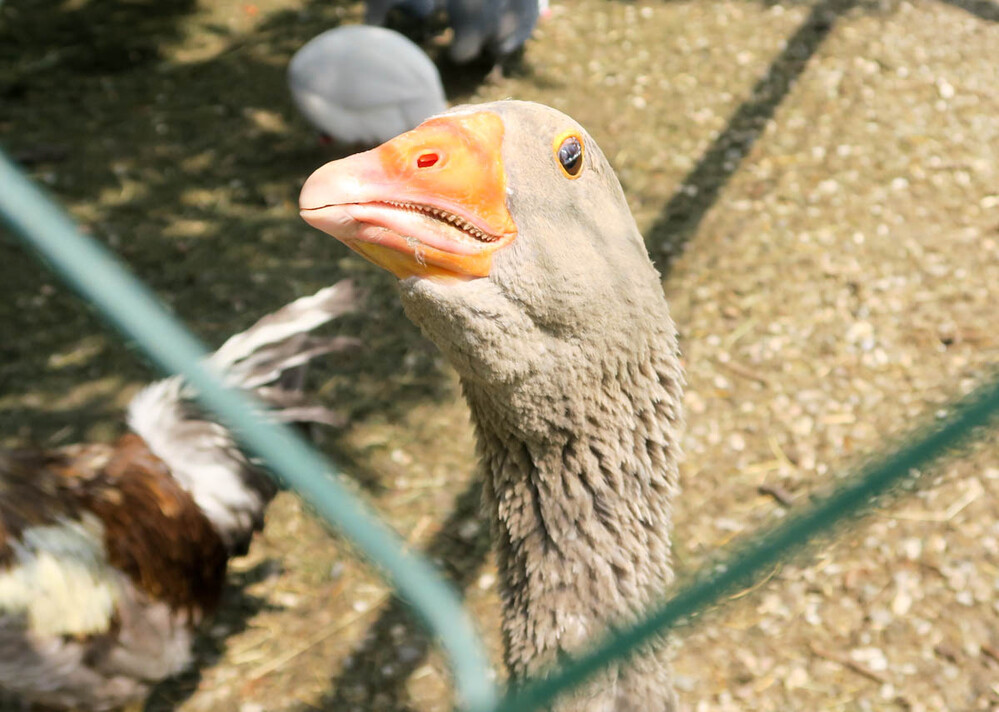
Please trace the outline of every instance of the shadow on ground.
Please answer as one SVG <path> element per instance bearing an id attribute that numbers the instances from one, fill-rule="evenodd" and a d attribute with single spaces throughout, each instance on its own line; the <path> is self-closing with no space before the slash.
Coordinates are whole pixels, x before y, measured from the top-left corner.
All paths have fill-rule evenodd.
<path id="1" fill-rule="evenodd" d="M 218 614 L 212 619 L 209 628 L 199 633 L 194 644 L 196 663 L 192 669 L 181 675 L 167 680 L 154 687 L 143 708 L 144 712 L 167 712 L 176 708 L 196 691 L 201 681 L 201 669 L 215 663 L 223 653 L 228 638 L 246 630 L 249 622 L 256 614 L 266 610 L 280 610 L 263 599 L 246 592 L 247 588 L 266 579 L 281 568 L 273 560 L 264 560 L 249 570 L 235 573 L 230 571 Z"/>
<path id="2" fill-rule="evenodd" d="M 363 340 L 365 356 L 343 367 L 340 388 L 330 395 L 351 417 L 404 412 L 413 400 L 438 397 L 446 391 L 436 354 L 402 315 L 391 277 L 352 256 L 337 242 L 305 226 L 297 217 L 297 192 L 305 177 L 319 165 L 346 152 L 321 148 L 314 134 L 296 117 L 283 79 L 288 56 L 308 38 L 340 22 L 349 3 L 311 2 L 296 10 L 278 11 L 247 36 L 210 22 L 214 44 L 191 47 L 180 28 L 194 9 L 194 2 L 96 2 L 66 8 L 55 1 L 0 9 L 0 97 L 0 132 L 6 137 L 4 147 L 72 211 L 84 230 L 109 246 L 196 333 L 212 346 L 251 323 L 261 313 L 348 275 L 369 292 L 364 313 L 343 320 L 338 328 Z M 0 434 L 44 445 L 111 436 L 114 427 L 106 425 L 128 401 L 119 391 L 152 378 L 148 369 L 42 266 L 7 234 L 0 242 L 0 277 L 5 297 L 0 303 Z"/>
<path id="3" fill-rule="evenodd" d="M 840 18 L 857 4 L 856 0 L 823 0 L 814 5 L 808 17 L 788 40 L 784 49 L 753 88 L 749 99 L 738 107 L 725 128 L 679 185 L 660 216 L 647 233 L 646 242 L 661 273 L 667 275 L 674 259 L 681 254 L 708 211 L 717 200 L 723 188 L 737 171 L 779 106 Z"/>
<path id="4" fill-rule="evenodd" d="M 405 685 L 412 672 L 422 665 L 430 648 L 432 638 L 414 620 L 405 604 L 398 599 L 393 599 L 360 639 L 361 643 L 350 655 L 351 664 L 332 680 L 330 692 L 320 703 L 324 710 L 379 712 L 406 709 L 404 702 L 407 696 Z M 451 583 L 461 592 L 470 584 L 487 556 L 490 546 L 487 522 L 482 519 L 481 505 L 482 487 L 477 479 L 456 499 L 454 507 L 441 529 L 423 553 L 441 569 Z M 479 523 L 473 534 L 467 534 L 470 520 Z"/>

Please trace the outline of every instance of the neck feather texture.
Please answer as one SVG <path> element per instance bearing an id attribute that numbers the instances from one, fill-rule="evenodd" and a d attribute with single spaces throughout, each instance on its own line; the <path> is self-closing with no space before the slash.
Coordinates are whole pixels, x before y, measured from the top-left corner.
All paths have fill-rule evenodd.
<path id="1" fill-rule="evenodd" d="M 634 620 L 663 597 L 673 577 L 670 548 L 672 499 L 677 488 L 682 378 L 672 326 L 667 319 L 661 333 L 649 335 L 646 343 L 621 345 L 593 358 L 565 358 L 558 369 L 495 391 L 467 378 L 462 382 L 476 426 L 489 506 L 494 519 L 504 598 L 504 629 L 508 666 L 515 677 L 539 674 L 562 657 L 582 651 L 613 624 Z M 675 708 L 664 642 L 659 641 L 632 662 L 613 668 L 555 708 L 575 712 L 664 712 Z"/>

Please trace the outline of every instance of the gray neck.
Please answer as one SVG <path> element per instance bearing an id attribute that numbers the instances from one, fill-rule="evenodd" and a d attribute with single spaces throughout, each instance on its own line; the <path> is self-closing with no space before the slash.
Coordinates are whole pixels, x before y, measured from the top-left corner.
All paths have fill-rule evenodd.
<path id="1" fill-rule="evenodd" d="M 682 379 L 669 317 L 662 333 L 649 335 L 647 344 L 605 350 L 614 357 L 566 359 L 556 371 L 519 381 L 498 391 L 465 378 L 463 384 L 476 426 L 489 506 L 493 516 L 504 599 L 504 628 L 508 666 L 515 677 L 538 674 L 565 654 L 577 653 L 611 624 L 634 619 L 663 597 L 673 577 L 670 551 L 671 501 L 676 491 Z M 674 705 L 664 645 L 659 643 L 631 665 L 615 668 L 560 706 L 558 710 L 614 712 L 672 710 Z"/>

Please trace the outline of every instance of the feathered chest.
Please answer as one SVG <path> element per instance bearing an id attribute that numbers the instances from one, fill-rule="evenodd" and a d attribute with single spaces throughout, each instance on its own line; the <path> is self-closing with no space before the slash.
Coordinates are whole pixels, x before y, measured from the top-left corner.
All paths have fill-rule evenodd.
<path id="1" fill-rule="evenodd" d="M 53 453 L 23 452 L 0 455 L 0 609 L 6 616 L 23 616 L 28 629 L 39 635 L 86 635 L 103 633 L 112 627 L 124 587 L 134 588 L 151 601 L 158 601 L 196 621 L 216 606 L 223 586 L 227 557 L 223 543 L 192 497 L 173 480 L 165 463 L 151 453 L 144 441 L 136 435 L 126 435 L 112 446 L 88 445 Z"/>

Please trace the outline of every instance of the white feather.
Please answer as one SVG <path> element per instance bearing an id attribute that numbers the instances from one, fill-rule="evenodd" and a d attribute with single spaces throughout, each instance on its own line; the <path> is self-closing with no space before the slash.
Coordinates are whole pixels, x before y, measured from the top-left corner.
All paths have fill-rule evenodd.
<path id="1" fill-rule="evenodd" d="M 239 449 L 232 435 L 225 427 L 195 410 L 185 401 L 194 394 L 179 376 L 152 383 L 133 398 L 128 407 L 128 423 L 132 430 L 143 438 L 154 454 L 166 463 L 175 479 L 192 497 L 212 523 L 231 551 L 247 540 L 261 520 L 262 514 L 273 492 L 272 484 L 255 469 Z M 301 298 L 262 318 L 247 330 L 228 339 L 208 360 L 208 367 L 215 369 L 229 386 L 254 390 L 273 382 L 289 369 L 301 365 L 317 354 L 332 350 L 333 346 L 312 348 L 296 339 L 353 308 L 354 292 L 348 280 Z"/>
<path id="2" fill-rule="evenodd" d="M 13 539 L 9 542 L 18 564 L 0 573 L 0 610 L 7 614 L 25 616 L 30 630 L 38 636 L 83 635 L 107 631 L 119 594 L 118 575 L 108 563 L 103 543 L 103 526 L 94 515 L 87 513 L 79 521 L 61 520 L 57 524 L 26 528 L 19 540 Z"/>
<path id="3" fill-rule="evenodd" d="M 267 498 L 247 484 L 244 473 L 250 466 L 225 427 L 211 421 L 191 420 L 182 405 L 183 380 L 175 377 L 152 384 L 135 396 L 129 406 L 128 421 L 131 428 L 145 440 L 153 453 L 167 464 L 176 480 L 189 493 L 229 546 L 253 529 L 254 523 L 267 504 Z"/>

